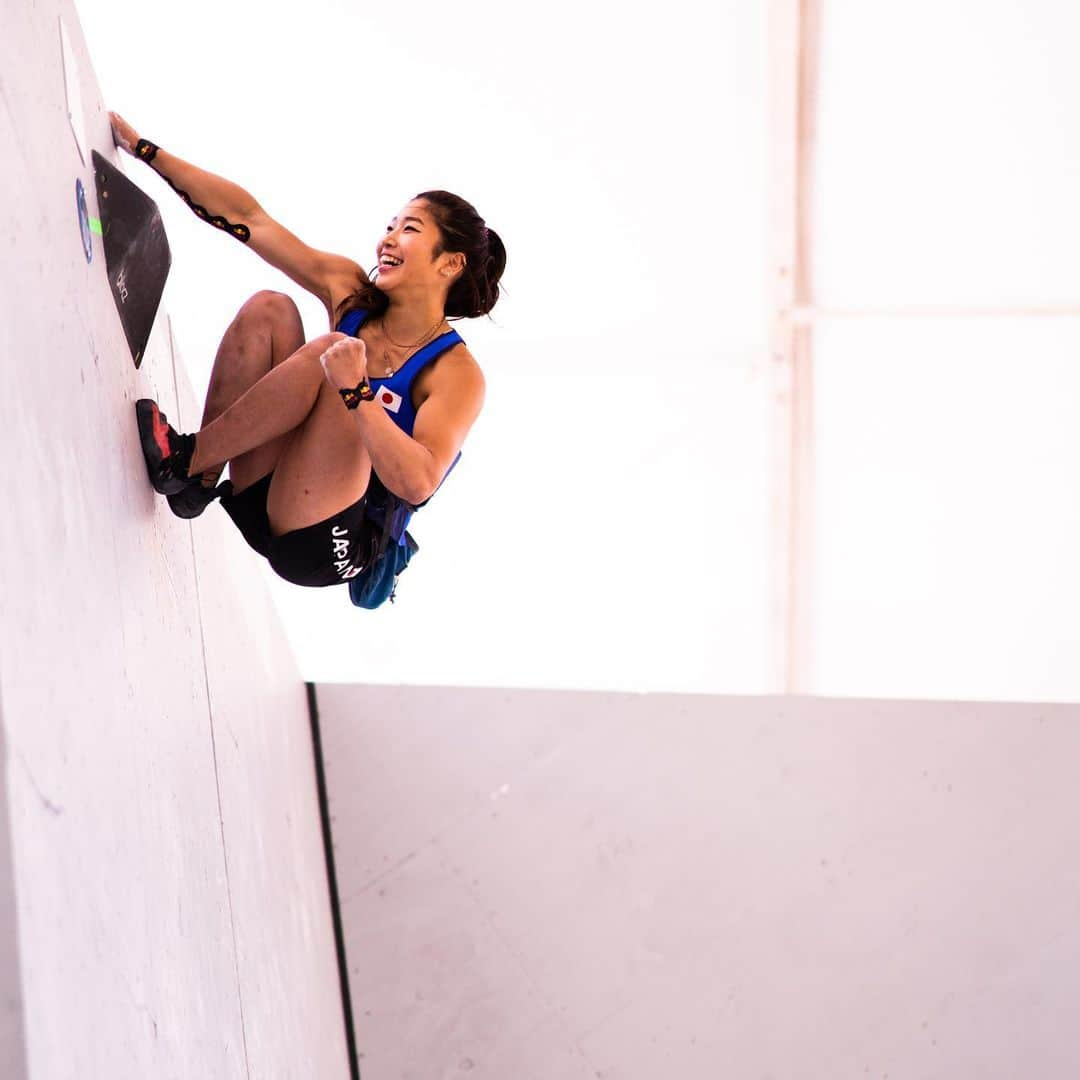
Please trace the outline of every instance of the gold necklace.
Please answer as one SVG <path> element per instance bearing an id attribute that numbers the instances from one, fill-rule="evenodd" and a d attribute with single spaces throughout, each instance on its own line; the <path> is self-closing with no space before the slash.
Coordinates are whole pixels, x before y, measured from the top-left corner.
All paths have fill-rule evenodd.
<path id="1" fill-rule="evenodd" d="M 424 344 L 434 333 L 444 320 L 443 316 L 417 341 L 412 344 L 404 344 L 396 342 L 389 333 L 386 325 L 385 316 L 379 321 L 380 329 L 385 338 L 394 346 L 409 351 L 413 350 Z M 383 351 L 383 359 L 387 378 L 392 377 L 395 371 L 388 351 L 384 346 Z"/>

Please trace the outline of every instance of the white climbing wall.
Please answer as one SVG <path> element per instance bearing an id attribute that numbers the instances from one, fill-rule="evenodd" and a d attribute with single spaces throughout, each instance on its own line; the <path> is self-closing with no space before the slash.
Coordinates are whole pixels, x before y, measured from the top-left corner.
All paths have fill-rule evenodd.
<path id="1" fill-rule="evenodd" d="M 4 2 L 0 40 L 0 192 L 3 196 L 0 439 L 5 509 L 0 518 L 0 759 L 7 784 L 0 784 L 0 1073 L 35 1080 L 333 1077 L 349 1076 L 304 689 L 253 558 L 218 506 L 191 525 L 173 517 L 148 485 L 136 438 L 133 401 L 151 395 L 184 424 L 197 419 L 196 404 L 173 350 L 168 318 L 160 312 L 141 370 L 134 369 L 107 283 L 101 239 L 94 237 L 91 263 L 84 256 L 76 214 L 76 180 L 81 178 L 97 215 L 89 150 L 113 155 L 108 123 L 74 10 L 67 0 L 30 5 Z M 66 71 L 61 46 L 63 31 L 71 42 Z"/>

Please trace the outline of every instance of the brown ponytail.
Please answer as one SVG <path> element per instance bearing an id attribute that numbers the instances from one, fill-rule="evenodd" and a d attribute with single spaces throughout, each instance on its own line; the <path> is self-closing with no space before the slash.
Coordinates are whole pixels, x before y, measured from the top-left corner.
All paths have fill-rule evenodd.
<path id="1" fill-rule="evenodd" d="M 495 231 L 488 227 L 472 205 L 457 195 L 441 190 L 422 192 L 415 198 L 427 202 L 440 229 L 441 240 L 435 251 L 436 256 L 446 251 L 463 253 L 466 261 L 464 272 L 453 284 L 447 297 L 446 314 L 448 318 L 474 318 L 490 313 L 500 294 L 499 282 L 505 269 L 506 253 L 502 240 Z"/>

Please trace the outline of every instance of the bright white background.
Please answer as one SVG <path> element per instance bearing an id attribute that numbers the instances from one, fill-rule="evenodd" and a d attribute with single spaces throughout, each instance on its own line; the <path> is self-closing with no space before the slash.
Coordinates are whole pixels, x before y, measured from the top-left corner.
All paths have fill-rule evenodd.
<path id="1" fill-rule="evenodd" d="M 269 578 L 305 675 L 320 680 L 756 692 L 767 689 L 769 575 L 768 220 L 767 5 L 759 0 L 675 1 L 645 14 L 614 4 L 554 2 L 532 11 L 487 0 L 374 7 L 314 1 L 300 8 L 194 2 L 170 11 L 118 0 L 80 0 L 80 13 L 107 101 L 153 141 L 243 184 L 304 240 L 372 264 L 374 244 L 387 219 L 416 190 L 443 186 L 469 197 L 508 244 L 507 294 L 489 320 L 458 325 L 489 376 L 489 401 L 450 483 L 414 523 L 422 550 L 402 580 L 398 604 L 373 615 L 352 609 L 340 590 L 302 591 Z M 1078 695 L 1080 510 L 1075 481 L 1078 319 L 826 319 L 815 334 L 816 490 L 812 691 L 833 694 L 1074 700 Z M 1070 51 L 1079 18 L 1054 0 L 881 4 L 824 0 L 814 186 L 814 286 L 825 308 L 1080 304 L 1080 225 L 1072 203 L 1080 178 L 1080 141 L 1073 123 L 1080 87 Z M 175 259 L 166 301 L 196 389 L 203 389 L 218 339 L 238 305 L 259 288 L 281 288 L 297 298 L 310 336 L 327 329 L 321 307 L 239 245 L 199 223 L 149 170 L 131 169 L 164 211 Z"/>
<path id="2" fill-rule="evenodd" d="M 374 246 L 389 217 L 418 190 L 442 186 L 468 197 L 504 239 L 509 255 L 505 295 L 489 320 L 458 324 L 489 378 L 488 402 L 450 481 L 414 523 L 421 550 L 400 583 L 398 603 L 372 614 L 351 607 L 343 590 L 302 590 L 271 580 L 304 675 L 315 680 L 752 691 L 764 689 L 766 648 L 767 420 L 758 363 L 766 336 L 766 160 L 764 12 L 757 4 L 673 2 L 658 17 L 631 17 L 622 6 L 556 2 L 532 11 L 488 0 L 374 6 L 317 1 L 301 6 L 191 3 L 169 9 L 115 0 L 81 0 L 79 8 L 105 99 L 147 138 L 250 189 L 270 212 L 310 243 L 374 264 Z M 280 288 L 299 299 L 309 336 L 326 330 L 322 307 L 242 247 L 200 223 L 149 169 L 128 169 L 162 206 L 175 259 L 165 302 L 196 389 L 203 390 L 219 337 L 242 300 L 260 288 Z"/>
<path id="3" fill-rule="evenodd" d="M 1076 315 L 825 319 L 815 337 L 817 518 L 812 639 L 816 690 L 856 695 L 1074 701 L 1080 699 L 1080 484 L 1076 475 L 1080 456 L 1080 217 L 1075 204 L 1080 185 L 1080 76 L 1075 60 L 1080 12 L 1053 0 L 913 0 L 900 6 L 849 0 L 825 0 L 822 24 L 813 268 L 817 302 L 827 309 L 926 307 L 1029 310 L 1071 305 Z"/>

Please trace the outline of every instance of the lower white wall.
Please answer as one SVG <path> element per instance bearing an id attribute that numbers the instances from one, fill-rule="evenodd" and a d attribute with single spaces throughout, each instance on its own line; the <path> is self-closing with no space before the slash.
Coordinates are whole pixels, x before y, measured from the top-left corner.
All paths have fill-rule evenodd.
<path id="1" fill-rule="evenodd" d="M 7 757 L 2 716 L 0 714 L 0 1076 L 8 1080 L 25 1080 L 24 1036 L 15 908 L 15 901 L 7 794 Z"/>
<path id="2" fill-rule="evenodd" d="M 1074 771 L 1080 748 L 1080 711 L 1064 706 L 603 694 L 322 685 L 318 695 L 354 1014 L 365 1079 L 597 1080 L 889 1077 L 1070 1080 L 1080 1072 L 1080 1043 L 1073 1033 L 1080 983 L 1080 865 L 1074 857 L 1080 802 Z"/>

